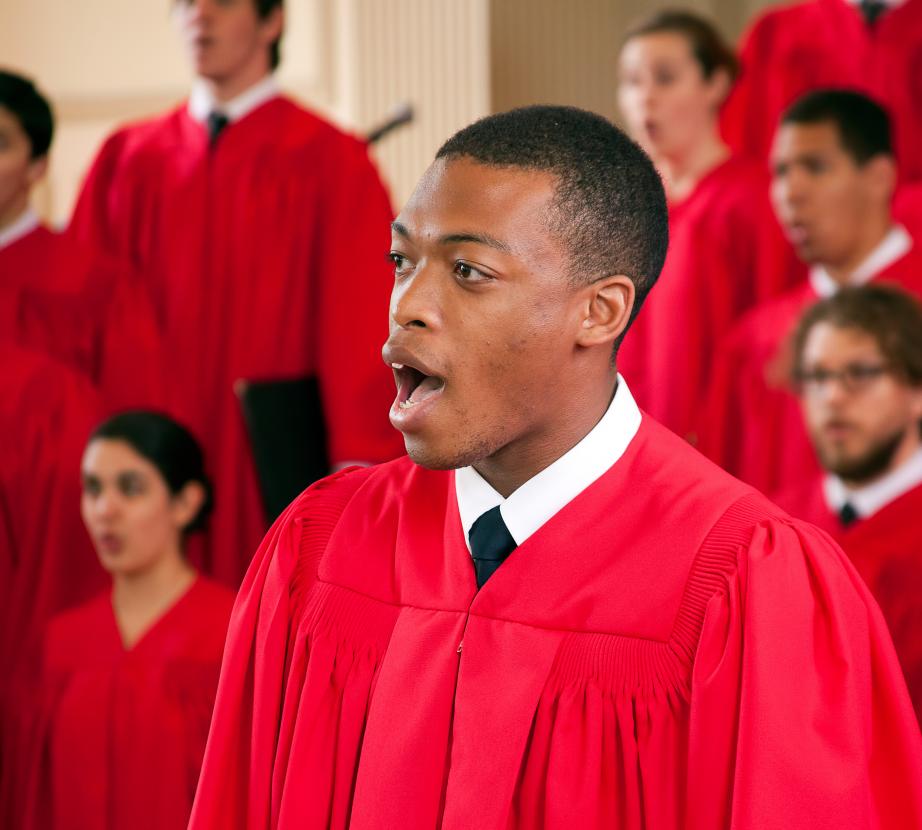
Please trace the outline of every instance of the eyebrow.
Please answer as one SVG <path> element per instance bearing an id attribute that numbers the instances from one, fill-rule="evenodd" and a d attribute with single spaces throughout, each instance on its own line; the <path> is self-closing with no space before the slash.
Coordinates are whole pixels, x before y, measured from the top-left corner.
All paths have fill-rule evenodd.
<path id="1" fill-rule="evenodd" d="M 488 234 L 471 232 L 460 232 L 439 237 L 438 244 L 445 245 L 463 243 L 470 243 L 479 244 L 499 250 L 505 253 L 511 253 L 512 249 L 508 244 Z M 390 224 L 393 232 L 410 241 L 412 237 L 408 228 L 399 222 L 395 221 Z"/>

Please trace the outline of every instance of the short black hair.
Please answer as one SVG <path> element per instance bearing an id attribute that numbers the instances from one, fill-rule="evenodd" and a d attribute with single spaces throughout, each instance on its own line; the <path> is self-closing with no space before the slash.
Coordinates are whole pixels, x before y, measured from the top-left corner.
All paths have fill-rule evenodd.
<path id="1" fill-rule="evenodd" d="M 833 123 L 837 129 L 842 146 L 858 166 L 862 166 L 876 156 L 894 156 L 890 119 L 885 109 L 871 98 L 861 93 L 844 89 L 820 89 L 809 92 L 796 100 L 783 114 L 781 120 L 781 125 Z"/>
<path id="2" fill-rule="evenodd" d="M 54 130 L 54 120 L 51 108 L 47 100 L 38 90 L 32 81 L 23 76 L 8 70 L 0 70 L 0 105 L 11 113 L 17 119 L 30 142 L 32 160 L 46 156 L 50 148 Z"/>
<path id="3" fill-rule="evenodd" d="M 873 337 L 893 372 L 907 384 L 916 387 L 922 386 L 922 305 L 917 298 L 895 285 L 871 283 L 866 285 L 842 288 L 833 295 L 810 306 L 802 315 L 793 335 L 794 355 L 794 378 L 795 384 L 802 368 L 802 362 L 807 340 L 814 327 L 823 322 L 840 329 L 857 329 Z"/>
<path id="4" fill-rule="evenodd" d="M 170 492 L 176 496 L 189 482 L 197 482 L 204 487 L 206 498 L 198 513 L 184 529 L 186 534 L 203 528 L 213 506 L 213 492 L 211 483 L 205 472 L 204 456 L 200 445 L 191 432 L 172 418 L 164 414 L 149 410 L 131 410 L 114 415 L 96 426 L 87 443 L 102 439 L 123 441 L 155 466 L 162 476 Z"/>
<path id="5" fill-rule="evenodd" d="M 484 165 L 540 171 L 553 174 L 558 180 L 550 230 L 562 238 L 570 250 L 572 261 L 569 277 L 576 283 L 593 281 L 608 275 L 623 274 L 631 278 L 636 288 L 636 302 L 631 316 L 632 321 L 662 269 L 668 243 L 668 215 L 664 189 L 659 175 L 645 152 L 622 131 L 598 114 L 567 106 L 535 105 L 488 116 L 457 132 L 439 150 L 435 158 L 449 160 L 463 156 Z"/>
<path id="6" fill-rule="evenodd" d="M 283 8 L 283 0 L 255 0 L 257 12 L 260 19 L 266 19 L 274 10 Z M 273 71 L 279 66 L 281 57 L 280 48 L 281 36 L 270 45 L 270 66 Z"/>
<path id="7" fill-rule="evenodd" d="M 723 69 L 731 81 L 735 80 L 739 73 L 739 61 L 733 49 L 723 37 L 717 28 L 706 18 L 696 13 L 682 9 L 667 9 L 658 11 L 634 24 L 629 28 L 622 41 L 623 45 L 635 37 L 661 33 L 672 33 L 679 34 L 687 40 L 695 59 L 701 68 L 704 79 L 710 79 L 717 70 Z"/>

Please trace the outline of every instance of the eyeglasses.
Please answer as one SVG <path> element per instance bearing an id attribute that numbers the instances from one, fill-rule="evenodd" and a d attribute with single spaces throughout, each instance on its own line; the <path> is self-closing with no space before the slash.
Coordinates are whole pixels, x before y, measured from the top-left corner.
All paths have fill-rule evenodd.
<path id="1" fill-rule="evenodd" d="M 851 364 L 838 371 L 819 369 L 798 371 L 795 378 L 799 393 L 803 395 L 814 396 L 821 394 L 830 382 L 834 380 L 839 382 L 844 390 L 850 394 L 856 394 L 865 391 L 878 379 L 890 371 L 890 367 L 884 364 L 871 365 L 865 364 Z"/>

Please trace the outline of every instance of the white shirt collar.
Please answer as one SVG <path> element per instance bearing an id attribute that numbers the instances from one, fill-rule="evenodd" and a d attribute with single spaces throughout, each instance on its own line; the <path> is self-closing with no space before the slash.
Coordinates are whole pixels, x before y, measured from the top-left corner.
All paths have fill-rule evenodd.
<path id="1" fill-rule="evenodd" d="M 624 380 L 619 374 L 616 393 L 607 411 L 593 429 L 576 445 L 561 457 L 522 485 L 505 499 L 470 466 L 455 470 L 455 486 L 460 516 L 466 543 L 471 526 L 484 512 L 498 505 L 504 521 L 517 545 L 521 544 L 561 509 L 600 477 L 619 460 L 638 431 L 642 416 Z"/>
<path id="2" fill-rule="evenodd" d="M 0 229 L 0 249 L 6 248 L 32 232 L 41 224 L 38 216 L 33 209 L 27 208 L 18 218 L 5 228 Z"/>
<path id="3" fill-rule="evenodd" d="M 201 79 L 194 82 L 188 102 L 188 110 L 191 118 L 203 124 L 212 111 L 219 111 L 226 115 L 231 123 L 238 121 L 261 105 L 278 96 L 281 90 L 274 76 L 270 74 L 231 100 L 223 103 L 218 103 L 207 85 Z"/>
<path id="4" fill-rule="evenodd" d="M 824 498 L 831 511 L 838 513 L 847 502 L 853 507 L 860 518 L 867 518 L 910 490 L 922 484 L 922 449 L 918 449 L 916 453 L 900 466 L 880 479 L 860 488 L 851 489 L 840 479 L 833 475 L 826 476 L 823 482 Z"/>
<path id="5" fill-rule="evenodd" d="M 849 284 L 853 286 L 863 285 L 908 253 L 913 246 L 913 239 L 903 225 L 894 225 L 884 238 L 856 268 L 849 277 Z M 838 290 L 840 286 L 821 265 L 814 265 L 809 272 L 810 283 L 819 297 L 824 298 L 833 296 Z"/>
<path id="6" fill-rule="evenodd" d="M 907 0 L 879 0 L 883 5 L 889 8 L 894 8 L 903 4 Z M 858 6 L 861 2 L 861 0 L 845 0 L 851 5 Z"/>

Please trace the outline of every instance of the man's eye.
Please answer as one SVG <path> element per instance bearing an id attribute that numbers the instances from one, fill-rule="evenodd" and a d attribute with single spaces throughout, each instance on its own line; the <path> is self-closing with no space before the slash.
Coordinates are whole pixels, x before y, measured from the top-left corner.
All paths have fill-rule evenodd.
<path id="1" fill-rule="evenodd" d="M 387 255 L 394 267 L 395 275 L 400 275 L 409 271 L 411 267 L 408 258 L 397 252 L 391 252 Z"/>
<path id="2" fill-rule="evenodd" d="M 486 279 L 487 277 L 484 273 L 471 265 L 463 261 L 456 261 L 454 268 L 454 273 L 461 279 L 465 281 L 477 281 Z"/>

